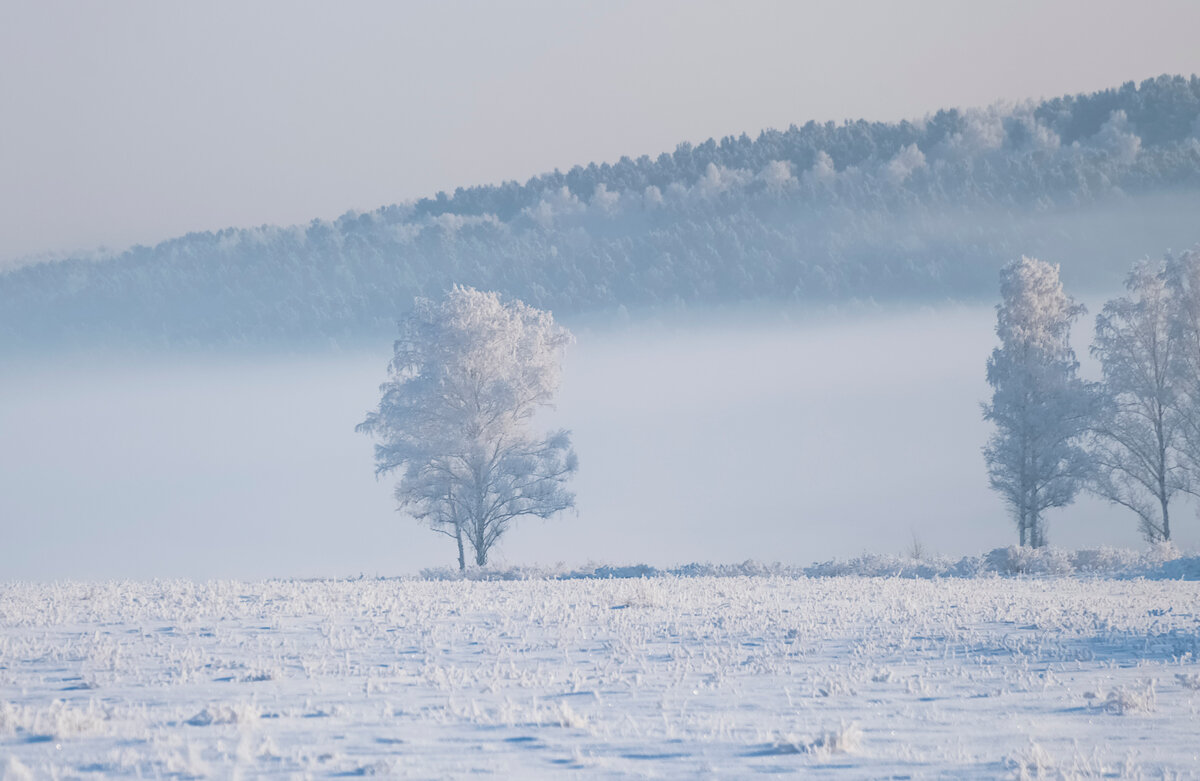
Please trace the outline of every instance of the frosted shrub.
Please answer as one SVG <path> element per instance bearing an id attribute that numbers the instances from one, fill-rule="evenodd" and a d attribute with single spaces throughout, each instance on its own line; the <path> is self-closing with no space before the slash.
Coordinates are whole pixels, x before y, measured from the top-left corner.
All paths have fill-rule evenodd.
<path id="1" fill-rule="evenodd" d="M 870 577 L 898 577 L 924 579 L 957 575 L 958 563 L 946 557 L 928 557 L 919 561 L 907 556 L 898 556 L 878 554 L 866 554 L 846 561 L 834 560 L 813 565 L 803 570 L 808 577 L 830 577 L 847 576 Z"/>
<path id="2" fill-rule="evenodd" d="M 1006 758 L 1005 763 L 1015 774 L 1017 779 L 1035 779 L 1060 777 L 1056 770 L 1056 764 L 1052 755 L 1040 745 L 1031 740 L 1027 750 L 1017 755 Z"/>
<path id="3" fill-rule="evenodd" d="M 1005 575 L 1013 575 L 1023 573 L 1020 549 L 1015 546 L 1010 546 L 1005 548 L 997 548 L 986 554 L 984 558 L 986 568 L 990 571 Z"/>
<path id="4" fill-rule="evenodd" d="M 1071 575 L 1074 571 L 1070 554 L 1062 549 L 1052 548 L 1042 548 L 1038 549 L 1027 549 L 1028 556 L 1027 573 L 1039 575 Z"/>
<path id="5" fill-rule="evenodd" d="M 207 707 L 184 722 L 192 726 L 203 726 L 233 724 L 248 724 L 257 721 L 261 715 L 257 706 L 249 703 L 239 703 L 235 704 L 214 704 Z"/>
<path id="6" fill-rule="evenodd" d="M 947 574 L 954 577 L 965 578 L 973 578 L 988 575 L 992 575 L 996 574 L 993 570 L 989 570 L 985 558 L 981 556 L 966 556 L 956 562 Z"/>
<path id="7" fill-rule="evenodd" d="M 751 560 L 737 564 L 691 563 L 669 568 L 659 568 L 648 564 L 616 565 L 589 563 L 577 568 L 525 566 L 456 569 L 447 567 L 423 569 L 419 579 L 433 581 L 510 581 L 531 580 L 632 579 L 666 577 L 696 578 L 779 577 L 787 578 L 870 577 L 917 579 L 1031 576 L 1054 577 L 1073 576 L 1200 580 L 1200 557 L 1183 557 L 1172 543 L 1157 543 L 1141 551 L 1108 547 L 1070 551 L 1053 548 L 1006 547 L 993 550 L 982 556 L 965 556 L 957 560 L 941 556 L 930 556 L 918 561 L 909 556 L 877 554 L 866 554 L 849 559 L 835 559 L 802 567 L 777 563 L 767 564 Z"/>
<path id="8" fill-rule="evenodd" d="M 1175 677 L 1179 684 L 1185 688 L 1195 690 L 1200 690 L 1200 673 L 1177 673 Z"/>
<path id="9" fill-rule="evenodd" d="M 812 738 L 805 739 L 790 735 L 782 735 L 776 738 L 771 748 L 771 753 L 788 754 L 809 754 L 821 757 L 826 757 L 836 754 L 854 754 L 861 750 L 863 734 L 860 726 L 856 723 L 843 724 L 838 729 L 822 733 Z"/>
<path id="10" fill-rule="evenodd" d="M 1064 551 L 1052 548 L 1035 548 L 1010 546 L 991 551 L 984 557 L 986 566 L 990 570 L 1003 575 L 1068 575 L 1074 572 L 1070 556 Z"/>
<path id="11" fill-rule="evenodd" d="M 747 560 L 739 564 L 714 564 L 710 562 L 694 562 L 666 570 L 669 574 L 684 577 L 800 577 L 805 573 L 803 568 L 776 562 L 769 564 L 752 560 Z"/>
<path id="12" fill-rule="evenodd" d="M 1157 706 L 1157 695 L 1154 682 L 1150 681 L 1137 686 L 1119 687 L 1109 692 L 1103 706 L 1106 711 L 1120 715 L 1135 713 L 1153 712 Z"/>
<path id="13" fill-rule="evenodd" d="M 420 571 L 419 579 L 434 581 L 458 581 L 463 580 L 479 582 L 484 581 L 517 581 L 562 578 L 563 574 L 559 569 L 531 566 L 515 566 L 513 567 L 468 567 L 464 570 L 448 567 L 427 568 Z"/>
<path id="14" fill-rule="evenodd" d="M 1182 554 L 1172 541 L 1161 541 L 1150 545 L 1144 555 L 1144 559 L 1148 563 L 1160 564 L 1180 558 Z"/>
<path id="15" fill-rule="evenodd" d="M 1143 561 L 1141 556 L 1132 551 L 1107 547 L 1095 548 L 1076 551 L 1072 558 L 1075 569 L 1078 573 L 1097 574 L 1108 574 L 1129 570 L 1141 565 Z"/>
<path id="16" fill-rule="evenodd" d="M 895 576 L 913 568 L 911 561 L 900 557 L 875 554 L 866 554 L 846 561 L 833 560 L 813 565 L 805 569 L 805 574 L 811 577 L 836 577 L 855 576 L 878 577 Z"/>

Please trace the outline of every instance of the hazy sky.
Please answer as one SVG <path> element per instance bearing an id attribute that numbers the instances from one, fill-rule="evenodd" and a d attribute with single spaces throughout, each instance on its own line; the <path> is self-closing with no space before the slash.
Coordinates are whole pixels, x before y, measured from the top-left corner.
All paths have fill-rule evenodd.
<path id="1" fill-rule="evenodd" d="M 0 6 L 0 261 L 32 253 L 152 242 L 189 231 L 266 223 L 295 223 L 417 197 L 457 186 L 524 178 L 557 167 L 672 150 L 677 143 L 815 120 L 915 118 L 938 108 L 1093 90 L 1159 74 L 1200 72 L 1200 2 L 1166 2 L 892 2 L 720 3 L 716 2 L 492 3 L 111 2 L 89 3 L 6 0 Z"/>

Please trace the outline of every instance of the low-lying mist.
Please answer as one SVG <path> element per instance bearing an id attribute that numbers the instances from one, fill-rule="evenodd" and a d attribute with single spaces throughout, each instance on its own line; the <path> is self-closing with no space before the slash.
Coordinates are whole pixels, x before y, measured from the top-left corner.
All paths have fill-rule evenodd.
<path id="1" fill-rule="evenodd" d="M 572 429 L 582 466 L 575 481 L 578 509 L 554 520 L 524 520 L 500 543 L 495 562 L 555 564 L 765 560 L 800 564 L 867 551 L 899 553 L 918 540 L 929 553 L 970 554 L 1015 542 L 1015 530 L 997 496 L 989 489 L 980 450 L 989 432 L 979 408 L 988 395 L 983 365 L 995 341 L 993 309 L 985 306 L 948 306 L 914 311 L 860 311 L 816 316 L 780 311 L 577 328 L 557 409 L 538 423 Z M 390 343 L 375 350 L 286 357 L 171 356 L 131 358 L 95 355 L 7 367 L 0 375 L 0 512 L 6 537 L 0 549 L 0 578 L 222 577 L 388 575 L 453 564 L 454 544 L 395 511 L 390 478 L 374 479 L 371 441 L 352 429 L 375 402 L 390 354 Z M 1069 508 L 1048 513 L 1050 543 L 1066 547 L 1142 544 L 1132 514 L 1086 496 Z M 1200 521 L 1181 503 L 1176 541 L 1187 548 L 1200 542 Z M 1084 376 L 1098 374 L 1085 355 L 1090 321 L 1075 326 Z"/>

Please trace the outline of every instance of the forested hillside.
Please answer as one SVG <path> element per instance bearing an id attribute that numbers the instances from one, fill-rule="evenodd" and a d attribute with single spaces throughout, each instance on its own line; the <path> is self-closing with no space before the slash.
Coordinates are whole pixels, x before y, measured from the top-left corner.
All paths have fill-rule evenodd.
<path id="1" fill-rule="evenodd" d="M 414 295 L 438 293 L 454 282 L 501 291 L 562 315 L 627 308 L 770 300 L 811 302 L 857 298 L 924 300 L 993 296 L 999 265 L 1023 252 L 1062 262 L 1066 279 L 1082 286 L 1115 284 L 1132 259 L 1200 241 L 1200 79 L 1164 76 L 1141 84 L 1012 107 L 941 111 L 918 122 L 815 124 L 678 146 L 675 152 L 577 167 L 513 183 L 465 188 L 418 201 L 301 226 L 235 229 L 193 234 L 99 260 L 75 259 L 23 265 L 0 275 L 0 350 L 94 342 L 194 345 L 269 344 L 388 335 Z"/>

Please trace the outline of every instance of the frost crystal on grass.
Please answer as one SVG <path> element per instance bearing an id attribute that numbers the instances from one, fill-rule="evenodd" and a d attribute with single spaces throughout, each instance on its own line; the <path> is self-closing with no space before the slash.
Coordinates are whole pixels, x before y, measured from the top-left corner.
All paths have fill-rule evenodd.
<path id="1" fill-rule="evenodd" d="M 1110 691 L 1104 702 L 1103 706 L 1108 712 L 1123 715 L 1131 713 L 1146 713 L 1155 711 L 1157 706 L 1157 695 L 1154 681 L 1147 681 L 1136 685 L 1122 686 Z"/>
<path id="2" fill-rule="evenodd" d="M 773 753 L 784 754 L 809 754 L 821 757 L 828 757 L 835 754 L 855 754 L 861 749 L 863 734 L 857 723 L 841 724 L 838 729 L 821 733 L 811 738 L 797 737 L 791 734 L 779 736 L 771 746 Z"/>
<path id="3" fill-rule="evenodd" d="M 1194 690 L 1200 690 L 1200 673 L 1177 673 L 1175 677 L 1181 686 Z"/>

